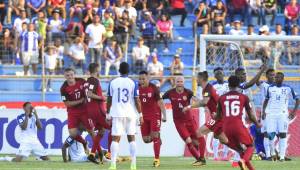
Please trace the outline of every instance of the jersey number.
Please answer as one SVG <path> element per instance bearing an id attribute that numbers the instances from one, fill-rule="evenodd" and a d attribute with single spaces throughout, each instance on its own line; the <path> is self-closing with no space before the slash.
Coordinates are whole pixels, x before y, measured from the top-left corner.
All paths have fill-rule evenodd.
<path id="1" fill-rule="evenodd" d="M 225 101 L 224 103 L 225 105 L 226 113 L 226 117 L 228 117 L 232 115 L 233 116 L 238 116 L 240 112 L 240 101 L 234 101 L 230 103 L 229 101 Z"/>
<path id="2" fill-rule="evenodd" d="M 76 100 L 79 99 L 80 99 L 81 95 L 80 96 L 80 92 L 75 92 L 75 96 Z"/>
<path id="3" fill-rule="evenodd" d="M 184 108 L 182 104 L 180 102 L 178 107 L 182 109 Z"/>
<path id="4" fill-rule="evenodd" d="M 118 88 L 118 103 L 120 103 L 122 101 L 124 103 L 128 102 L 129 98 L 129 93 L 128 89 L 125 88 L 121 90 L 122 89 Z"/>

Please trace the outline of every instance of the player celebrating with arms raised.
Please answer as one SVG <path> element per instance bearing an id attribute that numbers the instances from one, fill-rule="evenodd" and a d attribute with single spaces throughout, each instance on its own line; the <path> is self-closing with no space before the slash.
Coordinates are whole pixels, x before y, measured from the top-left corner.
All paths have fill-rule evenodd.
<path id="1" fill-rule="evenodd" d="M 227 136 L 229 141 L 225 144 L 239 153 L 241 157 L 239 164 L 240 164 L 241 170 L 246 170 L 246 165 L 249 170 L 254 170 L 254 169 L 250 162 L 250 159 L 253 153 L 254 149 L 253 145 L 253 141 L 250 134 L 248 130 L 244 125 L 242 119 L 244 108 L 251 122 L 252 121 L 257 127 L 261 127 L 256 118 L 250 104 L 249 98 L 245 95 L 239 92 L 238 91 L 239 84 L 239 80 L 237 76 L 230 76 L 228 80 L 229 84 L 230 91 L 227 93 L 221 96 L 218 102 L 217 114 L 216 119 L 219 120 L 223 119 L 223 131 Z"/>
<path id="2" fill-rule="evenodd" d="M 267 127 L 267 132 L 270 140 L 273 140 L 277 132 L 279 132 L 279 149 L 280 161 L 285 161 L 285 156 L 287 144 L 287 139 L 286 137 L 288 129 L 288 119 L 293 119 L 296 114 L 296 112 L 300 103 L 299 97 L 295 94 L 294 90 L 290 86 L 283 84 L 284 78 L 284 74 L 281 72 L 277 72 L 275 78 L 275 83 L 268 87 L 267 93 L 263 105 L 263 114 L 262 119 L 266 119 Z M 294 100 L 296 100 L 293 110 L 289 114 L 288 107 L 289 96 L 292 96 Z"/>
<path id="3" fill-rule="evenodd" d="M 162 98 L 165 99 L 169 99 L 171 102 L 173 113 L 173 120 L 176 128 L 178 132 L 181 137 L 185 142 L 190 152 L 196 160 L 196 162 L 192 164 L 194 165 L 192 166 L 200 166 L 204 164 L 206 164 L 206 162 L 204 158 L 204 154 L 203 152 L 201 156 L 197 149 L 199 145 L 199 140 L 197 137 L 197 126 L 196 122 L 193 117 L 189 111 L 185 112 L 184 113 L 183 108 L 189 105 L 193 97 L 193 92 L 189 90 L 184 87 L 184 77 L 180 76 L 179 76 L 175 78 L 175 83 L 176 87 L 169 90 L 164 94 Z"/>
<path id="4" fill-rule="evenodd" d="M 159 158 L 161 142 L 160 136 L 160 132 L 161 120 L 166 123 L 166 112 L 164 104 L 162 98 L 161 98 L 159 89 L 153 84 L 149 82 L 149 77 L 147 72 L 142 70 L 139 74 L 139 95 L 141 103 L 141 107 L 143 115 L 144 122 L 141 126 L 141 132 L 145 143 L 149 143 L 153 141 L 153 146 L 155 158 L 153 164 L 154 168 L 160 166 L 160 162 Z"/>
<path id="5" fill-rule="evenodd" d="M 108 88 L 107 106 L 107 110 L 109 114 L 107 116 L 108 119 L 112 118 L 112 132 L 111 155 L 111 163 L 110 170 L 116 170 L 116 161 L 119 150 L 119 144 L 121 136 L 125 132 L 127 136 L 130 148 L 131 162 L 131 170 L 136 170 L 136 144 L 135 140 L 136 126 L 136 109 L 139 114 L 140 118 L 140 123 L 143 124 L 143 119 L 141 111 L 141 106 L 139 98 L 138 90 L 138 86 L 133 80 L 128 77 L 129 69 L 129 65 L 125 62 L 120 63 L 119 71 L 121 76 L 111 81 Z"/>

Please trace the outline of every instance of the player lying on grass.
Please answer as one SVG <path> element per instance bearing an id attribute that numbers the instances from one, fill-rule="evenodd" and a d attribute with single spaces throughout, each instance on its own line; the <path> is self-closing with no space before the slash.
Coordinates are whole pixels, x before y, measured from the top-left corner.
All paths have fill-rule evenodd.
<path id="1" fill-rule="evenodd" d="M 252 108 L 251 109 L 249 98 L 245 95 L 239 92 L 238 91 L 239 84 L 239 80 L 237 76 L 230 76 L 228 80 L 229 84 L 230 91 L 220 97 L 218 102 L 217 109 L 217 113 L 216 120 L 223 120 L 223 131 L 228 139 L 227 145 L 239 153 L 241 158 L 239 164 L 242 170 L 246 170 L 246 166 L 250 170 L 254 170 L 254 168 L 250 162 L 250 159 L 252 155 L 254 150 L 253 141 L 250 134 L 248 130 L 244 125 L 242 118 L 244 108 L 247 114 L 250 121 L 254 123 L 257 127 L 261 127 L 261 124 L 257 121 Z"/>
<path id="2" fill-rule="evenodd" d="M 28 156 L 32 153 L 31 152 L 41 160 L 49 160 L 49 158 L 47 155 L 46 151 L 43 147 L 39 141 L 37 137 L 37 130 L 41 130 L 42 129 L 42 125 L 38 116 L 37 112 L 33 107 L 30 102 L 25 102 L 23 105 L 23 109 L 25 113 L 18 116 L 17 119 L 18 124 L 21 131 L 19 137 L 20 141 L 20 145 L 15 158 L 6 156 L 7 157 L 2 157 L 1 156 L 0 161 L 5 161 L 20 162 L 25 158 L 30 157 Z"/>

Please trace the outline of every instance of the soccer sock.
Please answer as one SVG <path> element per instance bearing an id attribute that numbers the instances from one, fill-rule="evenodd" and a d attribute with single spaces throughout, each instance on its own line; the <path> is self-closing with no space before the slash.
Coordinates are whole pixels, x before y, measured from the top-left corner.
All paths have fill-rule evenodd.
<path id="1" fill-rule="evenodd" d="M 219 140 L 214 138 L 213 137 L 213 142 L 212 143 L 213 149 L 214 159 L 217 159 L 218 157 L 219 142 Z"/>
<path id="2" fill-rule="evenodd" d="M 160 153 L 161 142 L 159 137 L 154 137 L 153 140 L 153 145 L 154 151 L 155 159 L 159 159 Z"/>
<path id="3" fill-rule="evenodd" d="M 200 157 L 200 155 L 198 151 L 192 143 L 188 143 L 187 145 L 190 152 L 193 156 L 194 158 L 199 159 Z"/>
<path id="4" fill-rule="evenodd" d="M 254 147 L 252 146 L 249 147 L 248 146 L 243 155 L 243 159 L 247 162 L 248 161 L 250 161 L 250 159 L 254 151 Z"/>
<path id="5" fill-rule="evenodd" d="M 111 130 L 108 135 L 108 151 L 110 154 L 111 150 L 110 148 L 112 147 L 110 147 L 112 143 L 112 139 Z"/>
<path id="6" fill-rule="evenodd" d="M 85 145 L 86 144 L 86 140 L 84 139 L 83 138 L 81 135 L 77 135 L 74 139 L 79 142 Z"/>
<path id="7" fill-rule="evenodd" d="M 205 154 L 206 144 L 205 138 L 203 137 L 199 137 L 199 148 L 200 158 L 204 158 Z"/>
<path id="8" fill-rule="evenodd" d="M 248 169 L 251 170 L 255 170 L 250 161 L 245 161 L 245 163 Z"/>
<path id="9" fill-rule="evenodd" d="M 93 138 L 93 143 L 91 151 L 92 154 L 95 154 L 97 149 L 98 149 L 98 148 L 100 144 L 99 144 L 102 137 L 102 135 L 98 134 Z"/>
<path id="10" fill-rule="evenodd" d="M 223 158 L 226 158 L 227 160 L 228 154 L 229 149 L 227 145 L 223 145 Z"/>
<path id="11" fill-rule="evenodd" d="M 112 141 L 110 148 L 111 152 L 111 164 L 114 165 L 116 164 L 117 157 L 119 149 L 119 143 L 118 142 Z"/>
<path id="12" fill-rule="evenodd" d="M 285 159 L 286 149 L 287 142 L 287 138 L 280 138 L 279 141 L 279 150 L 280 154 L 279 152 L 280 156 L 280 159 Z"/>
<path id="13" fill-rule="evenodd" d="M 270 155 L 275 156 L 276 155 L 275 150 L 275 140 L 273 139 L 274 140 L 269 140 L 270 144 L 269 142 L 270 148 Z"/>
<path id="14" fill-rule="evenodd" d="M 270 142 L 269 138 L 264 137 L 264 141 L 263 142 L 265 150 L 266 156 L 267 158 L 271 157 L 270 148 Z"/>
<path id="15" fill-rule="evenodd" d="M 131 141 L 129 144 L 130 148 L 131 162 L 132 165 L 136 165 L 136 142 L 135 141 Z"/>

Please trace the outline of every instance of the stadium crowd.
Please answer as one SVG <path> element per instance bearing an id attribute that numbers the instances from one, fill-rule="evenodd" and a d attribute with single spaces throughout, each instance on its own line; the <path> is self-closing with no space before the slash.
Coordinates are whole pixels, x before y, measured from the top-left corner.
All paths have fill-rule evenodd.
<path id="1" fill-rule="evenodd" d="M 203 1 L 197 0 L 86 0 L 26 0 L 0 0 L 0 22 L 1 48 L 0 63 L 5 64 L 24 64 L 24 74 L 28 75 L 29 67 L 32 66 L 32 74 L 38 74 L 37 65 L 44 61 L 48 74 L 62 74 L 62 68 L 73 66 L 82 69 L 82 74 L 87 71 L 87 65 L 92 62 L 100 64 L 105 75 L 109 75 L 112 66 L 117 68 L 119 64 L 127 55 L 127 51 L 132 51 L 132 58 L 133 72 L 137 73 L 145 68 L 153 75 L 163 75 L 163 66 L 159 61 L 159 53 L 177 53 L 169 50 L 169 44 L 176 38 L 183 38 L 173 36 L 174 24 L 171 16 L 181 15 L 180 23 L 174 23 L 184 27 L 188 13 L 194 14 L 193 32 L 201 28 L 203 34 L 225 34 L 225 27 L 229 25 L 233 28 L 227 34 L 234 35 L 251 35 L 255 34 L 266 35 L 299 35 L 299 30 L 298 26 L 299 22 L 300 4 L 295 0 L 210 0 Z M 258 42 L 252 44 L 247 42 L 242 46 L 246 54 L 257 52 L 270 57 L 271 47 L 278 47 L 275 52 L 279 61 L 281 56 L 288 58 L 286 64 L 300 64 L 299 56 L 300 50 L 298 42 L 281 43 Z M 170 66 L 171 74 L 182 74 L 183 64 L 180 60 L 180 54 L 174 55 L 174 61 Z M 274 23 L 278 13 L 283 13 L 285 18 L 284 23 Z M 128 49 L 128 42 L 137 38 L 137 44 L 132 49 Z M 157 50 L 160 42 L 164 43 L 162 52 Z M 260 25 L 259 33 L 255 33 L 254 25 Z M 271 22 L 267 23 L 266 16 L 272 14 Z M 247 32 L 243 30 L 241 26 L 248 26 Z M 253 16 L 257 16 L 257 23 L 253 22 Z M 271 32 L 269 27 L 275 27 L 275 31 Z M 236 19 L 237 15 L 241 15 L 240 19 Z"/>

